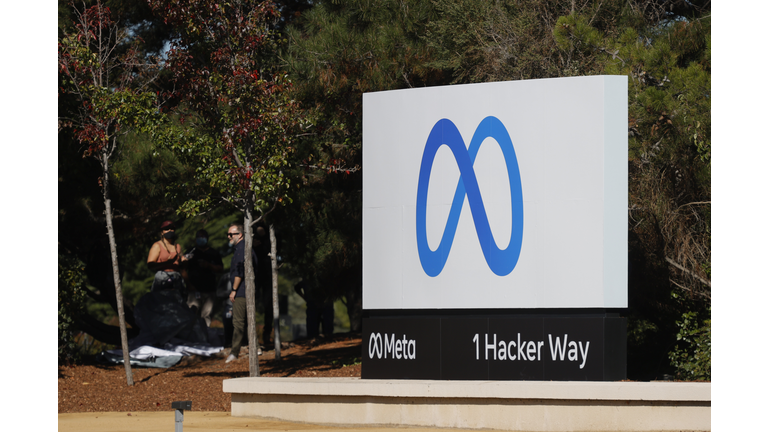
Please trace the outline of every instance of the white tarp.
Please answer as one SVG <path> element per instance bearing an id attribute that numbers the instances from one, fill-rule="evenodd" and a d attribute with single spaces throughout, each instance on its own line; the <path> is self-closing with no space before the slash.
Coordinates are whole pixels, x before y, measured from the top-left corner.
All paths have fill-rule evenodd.
<path id="1" fill-rule="evenodd" d="M 145 360 L 158 357 L 173 356 L 184 356 L 197 355 L 210 356 L 224 349 L 220 346 L 217 347 L 206 344 L 196 344 L 193 346 L 166 344 L 163 349 L 150 346 L 141 346 L 129 352 L 129 357 L 141 360 Z M 122 350 L 108 350 L 109 353 L 122 357 Z"/>

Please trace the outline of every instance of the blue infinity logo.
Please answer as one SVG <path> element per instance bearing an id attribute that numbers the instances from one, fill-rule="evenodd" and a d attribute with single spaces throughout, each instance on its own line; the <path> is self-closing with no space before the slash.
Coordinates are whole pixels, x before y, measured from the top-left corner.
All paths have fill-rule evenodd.
<path id="1" fill-rule="evenodd" d="M 477 128 L 467 149 L 460 133 L 454 123 L 447 119 L 441 119 L 435 124 L 430 133 L 423 154 L 419 176 L 416 205 L 416 231 L 418 251 L 422 267 L 427 275 L 434 277 L 441 273 L 446 263 L 453 242 L 465 196 L 468 200 L 475 227 L 486 262 L 495 275 L 504 276 L 512 272 L 518 261 L 522 244 L 523 228 L 523 203 L 521 182 L 518 164 L 514 148 L 509 134 L 503 124 L 496 117 L 490 116 L 484 119 Z M 506 163 L 511 195 L 512 225 L 510 240 L 506 249 L 501 250 L 493 237 L 473 167 L 479 149 L 484 140 L 489 137 L 494 138 L 501 148 Z M 441 145 L 447 145 L 452 152 L 460 171 L 460 176 L 443 235 L 438 247 L 434 252 L 429 248 L 426 231 L 426 218 L 429 181 L 435 156 Z"/>

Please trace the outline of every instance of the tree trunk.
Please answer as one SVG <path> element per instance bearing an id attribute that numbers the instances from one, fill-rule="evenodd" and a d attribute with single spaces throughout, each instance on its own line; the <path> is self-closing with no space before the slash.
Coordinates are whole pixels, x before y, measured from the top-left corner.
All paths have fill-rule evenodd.
<path id="1" fill-rule="evenodd" d="M 250 377 L 259 377 L 258 339 L 256 331 L 256 312 L 255 271 L 252 258 L 253 250 L 253 229 L 252 225 L 253 217 L 253 205 L 246 206 L 244 218 L 244 259 L 246 299 L 247 307 L 247 328 L 249 347 L 249 367 Z"/>
<path id="2" fill-rule="evenodd" d="M 279 319 L 280 313 L 279 308 L 278 285 L 277 249 L 276 244 L 276 238 L 274 224 L 269 224 L 270 242 L 270 251 L 272 274 L 272 281 L 273 317 L 273 322 L 275 353 L 275 360 L 281 360 L 281 345 Z"/>
<path id="3" fill-rule="evenodd" d="M 111 201 L 109 191 L 109 158 L 105 149 L 101 154 L 102 162 L 103 176 L 102 181 L 103 195 L 105 207 L 105 215 L 111 254 L 112 265 L 118 315 L 119 321 L 121 344 L 127 381 L 128 386 L 133 386 L 134 382 L 130 362 L 125 317 L 123 305 L 123 299 L 116 247 L 112 217 Z"/>

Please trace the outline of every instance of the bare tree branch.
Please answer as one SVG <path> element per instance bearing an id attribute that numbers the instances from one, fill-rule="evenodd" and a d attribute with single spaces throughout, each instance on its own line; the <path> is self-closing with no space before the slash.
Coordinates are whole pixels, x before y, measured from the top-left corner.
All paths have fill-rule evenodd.
<path id="1" fill-rule="evenodd" d="M 711 296 L 710 292 L 706 291 L 700 291 L 696 290 L 696 291 L 682 285 L 676 282 L 672 279 L 670 277 L 669 281 L 679 288 L 689 292 L 695 295 L 699 295 L 705 297 L 710 300 L 711 300 Z"/>
<path id="2" fill-rule="evenodd" d="M 711 282 L 702 278 L 691 271 L 683 267 L 670 258 L 669 257 L 665 257 L 666 261 L 668 262 L 676 268 L 692 276 L 701 282 L 710 287 L 711 287 Z"/>

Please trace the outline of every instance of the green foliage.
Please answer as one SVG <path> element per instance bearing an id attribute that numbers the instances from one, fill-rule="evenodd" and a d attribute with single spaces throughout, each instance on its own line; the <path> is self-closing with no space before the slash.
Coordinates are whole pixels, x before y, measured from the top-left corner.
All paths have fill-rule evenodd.
<path id="1" fill-rule="evenodd" d="M 441 71 L 429 66 L 430 52 L 422 38 L 426 24 L 434 17 L 434 9 L 429 2 L 401 2 L 392 0 L 318 3 L 301 15 L 285 33 L 290 45 L 281 58 L 296 82 L 294 93 L 312 120 L 313 126 L 297 144 L 297 158 L 301 162 L 294 166 L 290 174 L 296 178 L 292 205 L 282 209 L 276 219 L 283 232 L 290 233 L 283 241 L 283 251 L 295 274 L 323 290 L 328 298 L 360 298 L 362 287 L 361 269 L 362 265 L 362 93 L 367 92 L 447 83 Z M 359 313 L 350 301 L 350 315 Z M 350 327 L 360 329 L 357 321 Z"/>
<path id="2" fill-rule="evenodd" d="M 322 289 L 328 298 L 335 299 L 346 294 L 346 290 L 360 282 L 355 274 L 362 262 L 361 236 L 362 228 L 362 213 L 359 193 L 347 190 L 342 182 L 350 185 L 355 179 L 343 179 L 338 176 L 337 182 L 308 185 L 300 189 L 296 194 L 294 204 L 279 215 L 280 224 L 285 227 L 283 231 L 290 232 L 290 240 L 283 243 L 283 250 L 293 264 L 288 271 Z M 330 190 L 333 185 L 338 189 L 334 191 Z"/>
<path id="3" fill-rule="evenodd" d="M 59 88 L 65 102 L 59 108 L 59 129 L 71 129 L 74 137 L 85 150 L 79 149 L 85 157 L 91 156 L 98 161 L 101 169 L 98 183 L 102 190 L 102 194 L 113 274 L 119 273 L 116 241 L 110 195 L 110 159 L 118 149 L 118 138 L 133 131 L 148 132 L 154 128 L 159 118 L 155 92 L 146 91 L 146 87 L 152 82 L 153 60 L 140 57 L 128 30 L 120 26 L 112 17 L 110 9 L 97 0 L 93 6 L 82 5 L 85 9 L 81 10 L 72 2 L 70 10 L 74 20 L 71 26 L 60 27 L 58 49 Z M 122 316 L 122 297 L 119 280 L 112 279 L 109 283 L 103 284 L 102 289 L 114 286 L 115 296 L 104 293 L 102 298 L 121 311 L 120 328 L 122 347 L 127 348 L 126 328 Z M 126 364 L 126 376 L 129 386 L 133 384 L 130 365 Z M 107 279 L 97 277 L 101 285 Z M 106 265 L 100 269 L 104 277 Z M 59 295 L 63 288 L 60 282 Z"/>
<path id="4" fill-rule="evenodd" d="M 60 70 L 62 125 L 83 113 L 121 120 L 81 129 L 76 138 L 87 138 L 90 153 L 105 148 L 107 136 L 119 136 L 114 165 L 115 199 L 125 239 L 136 243 L 124 247 L 126 297 L 135 302 L 153 277 L 146 269 L 146 250 L 154 237 L 144 225 L 166 218 L 170 210 L 201 217 L 180 222 L 180 232 L 240 215 L 215 215 L 205 212 L 221 203 L 267 209 L 278 203 L 293 203 L 274 212 L 282 236 L 281 254 L 292 276 L 313 280 L 332 298 L 346 297 L 361 286 L 362 96 L 364 92 L 459 83 L 617 73 L 629 77 L 630 253 L 631 260 L 629 333 L 630 367 L 642 362 L 650 379 L 677 368 L 685 379 L 704 376 L 703 356 L 710 300 L 711 239 L 711 31 L 709 3 L 698 0 L 672 4 L 658 0 L 512 1 L 438 0 L 418 2 L 356 0 L 321 2 L 279 2 L 291 15 L 280 18 L 273 4 L 245 0 L 223 3 L 206 0 L 151 0 L 156 17 L 148 19 L 146 7 L 119 0 L 109 1 L 138 34 L 177 34 L 165 73 L 175 77 L 174 110 L 164 118 L 164 128 L 148 134 L 122 132 L 149 129 L 160 118 L 155 93 L 143 91 L 152 80 L 141 74 L 125 81 L 119 67 L 104 75 L 109 80 L 89 87 L 66 73 L 106 65 L 89 45 L 69 36 L 74 27 L 61 24 L 77 10 L 59 7 L 61 46 L 77 61 Z M 92 223 L 100 216 L 93 189 L 75 196 L 71 191 L 73 155 L 60 161 L 60 198 L 78 203 L 60 207 L 60 238 L 87 239 L 95 228 L 70 230 L 71 222 L 86 215 Z M 121 57 L 159 49 L 163 40 L 155 39 L 147 46 L 118 43 Z M 94 173 L 81 166 L 83 179 Z M 88 96 L 74 102 L 73 94 Z"/>
<path id="5" fill-rule="evenodd" d="M 69 0 L 58 0 L 58 26 L 60 31 L 68 31 L 72 28 L 72 24 L 74 12 L 73 7 L 79 10 L 90 7 L 97 3 L 101 3 L 110 9 L 112 17 L 123 28 L 130 29 L 130 38 L 141 42 L 141 48 L 144 53 L 160 54 L 167 40 L 171 38 L 169 30 L 162 21 L 154 17 L 146 1 L 124 0 L 80 0 L 76 2 Z"/>
<path id="6" fill-rule="evenodd" d="M 308 154 L 315 158 L 307 163 L 320 169 L 329 169 L 334 173 L 355 170 L 359 163 L 356 157 L 360 150 L 362 131 L 362 93 L 445 83 L 439 71 L 425 65 L 429 58 L 429 51 L 421 39 L 426 25 L 435 13 L 428 2 L 401 2 L 392 0 L 358 1 L 320 3 L 305 13 L 286 33 L 290 44 L 282 60 L 297 82 L 296 94 L 306 108 L 311 110 L 316 117 L 314 135 L 305 141 L 321 147 Z"/>
<path id="7" fill-rule="evenodd" d="M 709 275 L 703 270 L 710 266 L 711 210 L 711 67 L 706 41 L 710 32 L 710 18 L 688 22 L 680 21 L 653 29 L 651 42 L 628 29 L 615 45 L 619 52 L 616 59 L 607 59 L 606 72 L 629 74 L 629 113 L 631 165 L 630 200 L 633 219 L 648 221 L 638 226 L 638 230 L 653 229 L 661 232 L 665 246 L 664 255 L 689 271 L 674 270 L 676 286 L 689 290 L 684 295 L 694 301 L 709 299 L 708 286 L 702 285 L 701 280 L 709 280 Z"/>
<path id="8" fill-rule="evenodd" d="M 630 318 L 628 324 L 628 344 L 638 346 L 646 343 L 657 336 L 659 329 L 657 324 L 647 319 L 642 318 L 634 319 Z"/>
<path id="9" fill-rule="evenodd" d="M 170 51 L 167 69 L 173 72 L 178 86 L 173 95 L 183 102 L 174 109 L 174 115 L 154 137 L 159 147 L 171 150 L 186 164 L 194 169 L 194 178 L 173 184 L 171 188 L 171 198 L 181 202 L 178 211 L 191 217 L 225 202 L 242 211 L 265 211 L 276 204 L 289 200 L 290 179 L 285 173 L 294 152 L 293 137 L 307 125 L 288 91 L 292 85 L 287 75 L 269 67 L 267 61 L 278 43 L 271 28 L 278 16 L 273 4 L 247 0 L 219 3 L 212 1 L 193 1 L 188 5 L 162 0 L 150 2 L 156 13 L 161 13 L 179 34 Z"/>
<path id="10" fill-rule="evenodd" d="M 534 0 L 488 2 L 480 0 L 437 0 L 433 2 L 437 15 L 427 26 L 423 38 L 434 54 L 434 58 L 429 64 L 434 67 L 448 71 L 452 74 L 451 83 L 462 83 L 557 77 L 596 74 L 594 53 L 592 49 L 578 49 L 594 40 L 597 30 L 613 35 L 630 10 L 626 2 L 615 0 L 581 2 L 578 6 L 579 16 L 574 13 L 574 2 L 568 1 Z M 564 26 L 575 31 L 575 38 L 559 30 Z"/>
<path id="11" fill-rule="evenodd" d="M 674 320 L 686 311 L 700 311 L 709 303 L 710 231 L 710 181 L 711 37 L 707 3 L 695 1 L 670 9 L 668 3 L 650 0 L 630 3 L 618 0 L 573 2 L 535 0 L 488 2 L 473 0 L 437 0 L 409 6 L 407 17 L 399 2 L 381 0 L 376 2 L 332 2 L 313 6 L 288 32 L 291 45 L 285 60 L 297 79 L 298 98 L 317 111 L 314 135 L 302 141 L 299 151 L 305 168 L 294 208 L 286 208 L 289 224 L 296 236 L 291 256 L 300 257 L 301 269 L 323 281 L 329 292 L 343 293 L 338 281 L 350 278 L 355 264 L 359 225 L 355 215 L 361 186 L 357 177 L 362 127 L 361 93 L 365 92 L 425 85 L 602 74 L 629 75 L 630 231 L 634 269 L 631 282 L 630 351 L 644 356 L 638 372 L 653 377 L 669 371 L 668 353 L 674 342 Z M 418 53 L 418 61 L 406 72 L 407 53 Z M 677 301 L 670 301 L 670 292 L 677 294 Z"/>
<path id="12" fill-rule="evenodd" d="M 58 63 L 60 75 L 60 92 L 73 95 L 78 101 L 75 112 L 60 113 L 60 120 L 73 127 L 78 141 L 86 146 L 84 156 L 95 156 L 100 161 L 104 155 L 107 159 L 113 154 L 116 137 L 135 130 L 149 132 L 159 119 L 155 93 L 141 89 L 148 83 L 138 78 L 147 78 L 146 73 L 152 71 L 149 61 L 139 61 L 137 50 L 125 42 L 131 40 L 126 29 L 120 27 L 112 18 L 109 8 L 98 2 L 82 12 L 71 6 L 75 16 L 74 26 L 63 31 L 58 44 Z"/>
<path id="13" fill-rule="evenodd" d="M 334 301 L 334 333 L 342 333 L 350 331 L 350 320 L 348 311 L 346 305 L 342 299 Z"/>
<path id="14" fill-rule="evenodd" d="M 546 17 L 540 13 L 540 7 L 547 9 L 557 9 L 556 2 L 525 1 L 521 2 L 490 2 L 478 0 L 440 0 L 433 2 L 438 16 L 428 24 L 423 38 L 425 42 L 435 53 L 431 66 L 452 72 L 452 83 L 485 82 L 518 79 L 544 78 L 558 75 L 554 51 L 551 41 L 551 32 L 544 22 Z"/>
<path id="15" fill-rule="evenodd" d="M 85 305 L 87 314 L 99 321 L 105 324 L 112 325 L 118 321 L 118 315 L 116 310 L 108 303 L 97 301 L 89 297 L 86 301 Z"/>
<path id="16" fill-rule="evenodd" d="M 602 41 L 602 36 L 598 30 L 589 25 L 585 16 L 578 14 L 571 14 L 566 16 L 562 16 L 558 18 L 554 31 L 554 39 L 559 49 L 567 51 L 582 49 L 588 50 L 594 50 Z"/>
<path id="17" fill-rule="evenodd" d="M 166 187 L 170 184 L 187 181 L 194 177 L 194 171 L 182 163 L 171 151 L 164 149 L 156 149 L 149 134 L 131 133 L 120 137 L 120 143 L 112 166 L 113 192 L 114 208 L 121 213 L 128 215 L 137 222 L 130 237 L 124 240 L 131 242 L 145 242 L 144 231 L 150 228 L 153 238 L 159 221 L 173 213 L 174 209 L 170 207 L 175 203 L 166 199 Z M 153 221 L 148 225 L 144 221 Z"/>
<path id="18" fill-rule="evenodd" d="M 433 9 L 428 2 L 415 2 L 405 3 L 391 0 L 369 1 L 356 1 L 317 4 L 286 32 L 291 43 L 288 54 L 284 59 L 302 86 L 302 91 L 337 98 L 358 99 L 365 92 L 424 85 L 434 80 L 433 71 L 423 65 L 429 53 L 420 39 L 425 26 L 434 15 Z"/>
<path id="19" fill-rule="evenodd" d="M 676 370 L 677 379 L 711 381 L 711 309 L 707 309 L 706 314 L 700 317 L 697 312 L 687 312 L 683 314 L 682 321 L 678 321 L 679 331 L 676 336 L 678 342 L 668 356 Z"/>
<path id="20" fill-rule="evenodd" d="M 60 250 L 58 255 L 59 259 L 58 266 L 58 358 L 59 364 L 68 363 L 78 359 L 78 349 L 75 337 L 77 318 L 83 313 L 86 297 L 84 265 L 81 261 L 66 252 Z"/>
<path id="21" fill-rule="evenodd" d="M 703 315 L 711 303 L 709 270 L 711 266 L 711 81 L 710 16 L 644 23 L 641 19 L 626 20 L 636 25 L 608 35 L 589 25 L 588 17 L 577 13 L 558 19 L 555 35 L 561 50 L 590 59 L 596 73 L 625 75 L 629 76 L 629 173 L 630 234 L 636 239 L 634 255 L 646 272 L 654 272 L 660 276 L 652 282 L 648 279 L 636 288 L 646 291 L 635 296 L 643 306 L 634 308 L 644 314 L 634 323 L 652 322 L 659 328 L 661 337 L 671 339 L 667 333 L 674 334 L 673 320 L 683 315 L 683 327 L 677 338 L 686 342 L 667 355 L 680 377 L 687 379 L 700 379 L 709 375 L 709 356 L 708 321 L 695 321 L 695 317 Z M 659 344 L 654 340 L 638 341 L 642 346 L 671 349 L 673 342 Z M 629 332 L 643 333 L 639 327 Z M 656 283 L 661 288 L 650 288 Z"/>

